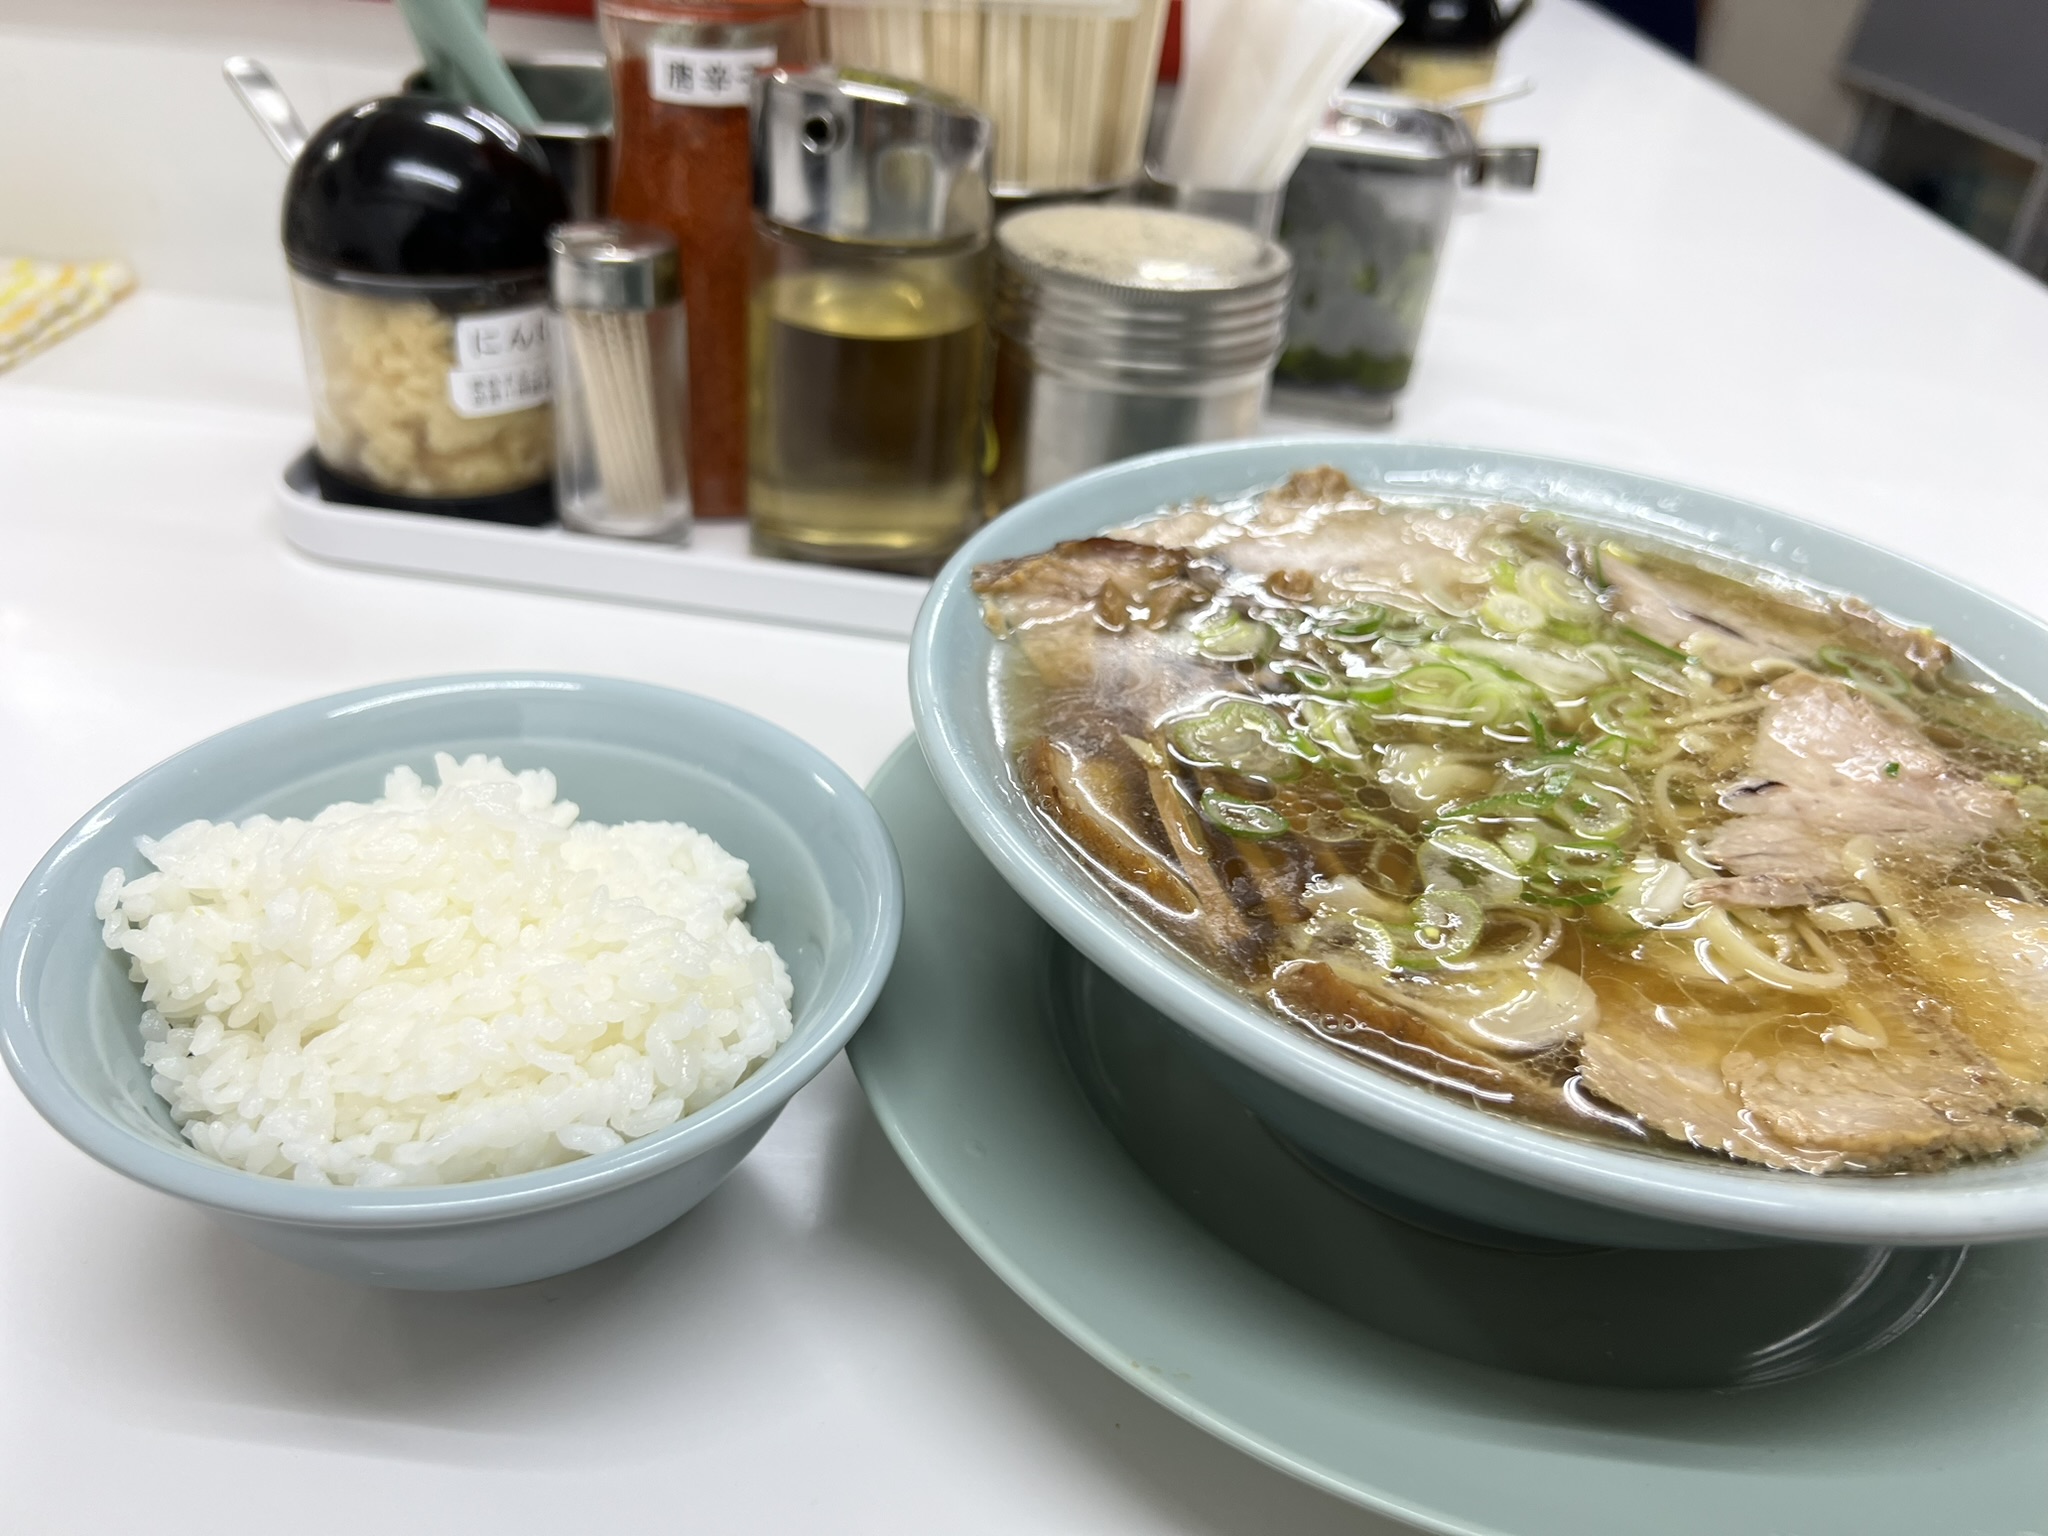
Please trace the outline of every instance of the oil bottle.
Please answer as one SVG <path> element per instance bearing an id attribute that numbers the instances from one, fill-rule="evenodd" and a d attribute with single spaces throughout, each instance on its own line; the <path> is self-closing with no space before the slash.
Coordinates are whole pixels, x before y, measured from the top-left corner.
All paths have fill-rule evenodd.
<path id="1" fill-rule="evenodd" d="M 939 92 L 821 69 L 771 72 L 763 77 L 755 133 L 756 262 L 750 321 L 751 429 L 749 507 L 754 548 L 764 554 L 916 573 L 931 573 L 985 516 L 990 352 L 987 330 L 991 204 L 987 182 L 992 133 L 987 118 Z"/>

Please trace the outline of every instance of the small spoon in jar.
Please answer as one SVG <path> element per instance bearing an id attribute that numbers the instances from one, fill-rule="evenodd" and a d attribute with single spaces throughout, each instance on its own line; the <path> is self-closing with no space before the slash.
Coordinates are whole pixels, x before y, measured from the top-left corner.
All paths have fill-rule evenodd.
<path id="1" fill-rule="evenodd" d="M 223 72 L 229 84 L 287 166 L 294 162 L 309 137 L 306 127 L 268 69 L 258 61 L 246 56 L 233 56 L 224 61 Z"/>

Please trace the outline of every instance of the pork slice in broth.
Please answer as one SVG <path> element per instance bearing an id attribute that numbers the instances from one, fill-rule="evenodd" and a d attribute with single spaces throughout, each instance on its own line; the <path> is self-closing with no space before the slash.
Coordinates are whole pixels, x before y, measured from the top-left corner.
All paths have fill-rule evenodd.
<path id="1" fill-rule="evenodd" d="M 1600 1018 L 1580 1047 L 1580 1074 L 1591 1092 L 1673 1139 L 1763 1166 L 1814 1173 L 1906 1171 L 2014 1150 L 2038 1142 L 2048 1094 L 2009 1075 L 1957 1028 L 1941 1005 L 1871 981 L 1860 989 L 1856 1022 L 1845 1022 L 1832 1011 L 1760 1013 L 1733 999 L 1727 1011 L 1699 1005 L 1658 1006 L 1639 994 L 1603 993 Z"/>
<path id="2" fill-rule="evenodd" d="M 1327 466 L 1294 474 L 1288 480 L 1248 502 L 1219 507 L 1203 501 L 1118 529 L 1115 536 L 1143 543 L 1201 553 L 1247 539 L 1275 539 L 1312 530 L 1325 519 L 1338 513 L 1378 513 L 1380 499 L 1359 490 L 1343 473 Z"/>
<path id="3" fill-rule="evenodd" d="M 1816 1173 L 1837 1171 L 1840 1157 L 1789 1145 L 1756 1124 L 1722 1070 L 1724 1061 L 1748 1027 L 1750 1021 L 1716 1016 L 1702 1010 L 1657 1008 L 1637 995 L 1608 991 L 1602 998 L 1601 1017 L 1580 1044 L 1580 1079 L 1595 1095 L 1664 1135 L 1685 1144 L 1770 1167 Z"/>
<path id="4" fill-rule="evenodd" d="M 1845 851 L 1851 838 L 1868 838 L 1879 856 L 1914 858 L 1946 868 L 1967 850 L 2017 825 L 2014 796 L 1960 768 L 1929 743 L 1916 724 L 1879 708 L 1855 689 L 1834 680 L 1800 672 L 1771 685 L 1749 760 L 1750 777 L 1724 791 L 1720 803 L 1735 816 L 1708 835 L 1701 852 L 1736 878 L 1703 881 L 1694 887 L 1695 899 L 1725 905 L 1809 905 L 1832 898 L 1853 881 Z"/>
<path id="5" fill-rule="evenodd" d="M 1486 589 L 1493 557 L 1489 541 L 1516 522 L 1514 514 L 1384 507 L 1334 470 L 1303 472 L 1249 505 L 1225 509 L 1195 508 L 1120 530 L 1118 537 L 1197 552 L 1236 572 L 1258 578 L 1286 574 L 1296 596 L 1331 606 L 1370 599 L 1412 609 L 1427 596 L 1455 610 L 1475 604 Z"/>
<path id="6" fill-rule="evenodd" d="M 1215 595 L 1214 572 L 1179 550 L 1158 549 L 1117 539 L 1099 538 L 1063 543 L 1043 554 L 979 566 L 972 581 L 991 631 L 1015 642 L 1040 686 L 1042 732 L 1050 740 L 1065 741 L 1081 755 L 1130 755 L 1124 738 L 1147 739 L 1160 719 L 1192 709 L 1222 694 L 1249 694 L 1248 686 L 1234 669 L 1201 656 L 1172 626 L 1177 617 Z"/>
<path id="7" fill-rule="evenodd" d="M 1215 588 L 1209 573 L 1196 568 L 1185 551 L 1158 548 L 1112 537 L 1065 542 L 1041 554 L 984 564 L 975 570 L 972 585 L 981 599 L 985 622 L 996 635 L 1013 640 L 1049 688 L 1095 688 L 1106 696 L 1135 685 L 1140 701 L 1155 692 L 1171 693 L 1196 660 L 1157 638 L 1177 615 L 1208 600 Z M 1135 643 L 1117 643 L 1118 636 L 1135 636 Z"/>
<path id="8" fill-rule="evenodd" d="M 1892 1009 L 1881 1019 L 1886 1043 L 1878 1047 L 1842 1042 L 1837 1028 L 1816 1029 L 1802 1022 L 1778 1026 L 1764 1039 L 1755 1031 L 1723 1060 L 1722 1071 L 1755 1124 L 1785 1143 L 1839 1157 L 1841 1167 L 1874 1172 L 1919 1170 L 2022 1149 L 2039 1141 L 2048 1092 L 2009 1076 L 1945 1018 L 1946 1010 L 1923 1003 L 1915 1010 Z"/>
<path id="9" fill-rule="evenodd" d="M 1810 665 L 1824 648 L 1846 642 L 1889 660 L 1905 674 L 1937 675 L 1951 659 L 1947 645 L 1928 632 L 1901 625 L 1856 599 L 1832 599 L 1787 588 L 1770 591 L 1768 617 L 1757 594 L 1733 578 L 1697 571 L 1680 574 L 1660 560 L 1649 566 L 1611 549 L 1601 563 L 1611 603 L 1625 622 L 1654 641 L 1692 655 L 1717 672 L 1744 675 L 1764 663 L 1791 661 Z"/>
<path id="10" fill-rule="evenodd" d="M 1909 956 L 1926 983 L 1956 1006 L 1959 1025 L 2008 1072 L 2032 1082 L 2048 1082 L 2048 910 L 2033 903 L 1990 896 L 1966 887 L 1946 887 L 1919 903 L 1915 912 L 1899 911 L 1896 926 Z"/>

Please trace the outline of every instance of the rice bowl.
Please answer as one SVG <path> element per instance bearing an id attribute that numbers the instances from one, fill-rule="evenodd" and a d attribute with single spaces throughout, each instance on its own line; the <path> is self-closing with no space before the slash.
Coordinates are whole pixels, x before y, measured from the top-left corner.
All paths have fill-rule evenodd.
<path id="1" fill-rule="evenodd" d="M 303 1264 L 365 1283 L 406 1288 L 465 1289 L 512 1284 L 574 1269 L 650 1236 L 709 1194 L 758 1142 L 793 1095 L 831 1061 L 865 1016 L 893 958 L 901 913 L 900 879 L 889 837 L 860 788 L 828 759 L 781 729 L 737 709 L 660 687 L 585 676 L 513 674 L 417 679 L 311 701 L 236 726 L 156 765 L 91 809 L 35 867 L 0 926 L 0 1052 L 28 1100 L 67 1139 L 112 1169 L 200 1207 L 249 1240 Z M 583 815 L 599 822 L 684 820 L 745 861 L 758 892 L 746 919 L 786 964 L 793 990 L 790 1037 L 716 1102 L 611 1150 L 535 1170 L 423 1188 L 317 1185 L 230 1168 L 185 1140 L 142 1060 L 142 998 L 123 955 L 108 950 L 92 905 L 110 864 L 146 874 L 135 840 L 196 819 L 238 822 L 257 815 L 308 818 L 335 801 L 371 799 L 397 762 L 429 774 L 435 750 L 502 757 L 511 768 L 547 765 L 575 786 Z"/>

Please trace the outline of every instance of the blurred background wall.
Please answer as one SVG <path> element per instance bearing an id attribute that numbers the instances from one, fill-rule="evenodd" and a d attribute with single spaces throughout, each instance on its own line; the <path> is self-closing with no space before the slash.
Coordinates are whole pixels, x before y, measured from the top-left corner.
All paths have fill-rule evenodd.
<path id="1" fill-rule="evenodd" d="M 1698 14 L 1697 57 L 1706 70 L 1817 140 L 1840 151 L 1934 214 L 2037 275 L 2048 275 L 2048 0 L 1702 0 Z"/>
<path id="2" fill-rule="evenodd" d="M 1702 20 L 1699 61 L 1708 71 L 1787 122 L 1828 146 L 1845 151 L 1851 146 L 1858 115 L 1858 98 L 1838 80 L 1838 67 L 1868 0 L 1712 0 Z"/>

